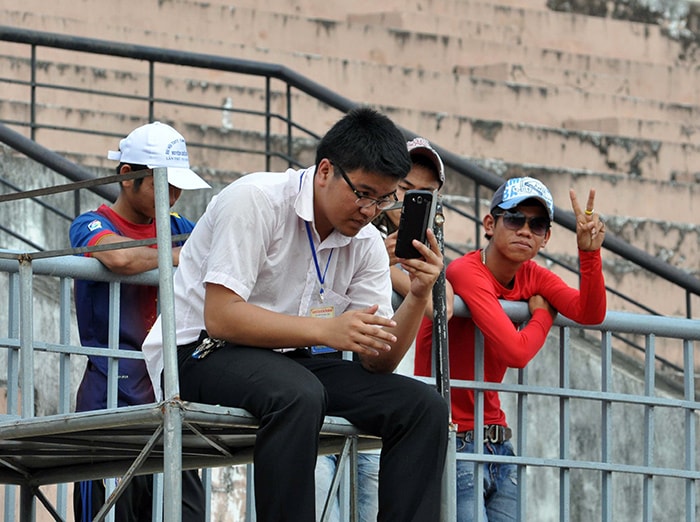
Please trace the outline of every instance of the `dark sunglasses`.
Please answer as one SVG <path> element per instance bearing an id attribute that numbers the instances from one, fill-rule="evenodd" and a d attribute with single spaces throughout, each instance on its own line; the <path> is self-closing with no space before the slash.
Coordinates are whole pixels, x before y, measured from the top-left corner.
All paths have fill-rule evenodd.
<path id="1" fill-rule="evenodd" d="M 502 211 L 504 212 L 491 213 L 495 218 L 502 217 L 505 227 L 513 231 L 521 230 L 527 222 L 530 231 L 535 235 L 540 236 L 544 236 L 550 227 L 550 220 L 546 217 L 538 216 L 529 218 L 520 212 Z"/>

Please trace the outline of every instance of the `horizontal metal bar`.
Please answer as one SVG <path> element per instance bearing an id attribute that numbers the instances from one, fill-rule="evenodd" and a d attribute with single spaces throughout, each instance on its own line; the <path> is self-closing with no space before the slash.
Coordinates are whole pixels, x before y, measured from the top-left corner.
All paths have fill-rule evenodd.
<path id="1" fill-rule="evenodd" d="M 510 456 L 494 455 L 486 453 L 479 454 L 473 453 L 459 453 L 455 454 L 457 460 L 471 462 L 512 464 L 525 466 L 555 468 L 560 469 L 573 469 L 586 470 L 598 472 L 603 471 L 643 475 L 662 476 L 671 478 L 700 480 L 700 471 L 685 470 L 680 468 L 666 468 L 640 465 L 618 464 L 609 462 L 582 460 L 537 458 L 522 456 Z"/>
<path id="2" fill-rule="evenodd" d="M 131 284 L 158 285 L 158 271 L 154 270 L 131 276 L 122 276 L 110 271 L 96 259 L 79 256 L 65 256 L 55 258 L 37 259 L 32 261 L 32 269 L 34 274 L 109 282 L 116 281 Z M 0 250 L 0 271 L 16 274 L 19 270 L 19 259 L 27 255 L 26 253 L 6 250 Z"/>
<path id="3" fill-rule="evenodd" d="M 600 331 L 613 331 L 617 333 L 630 333 L 643 335 L 654 334 L 660 337 L 694 340 L 700 340 L 700 320 L 649 315 L 643 315 L 626 312 L 608 311 L 603 322 L 596 325 L 582 325 L 566 318 L 559 314 L 554 321 L 554 325 Z M 524 322 L 530 318 L 528 307 L 527 303 L 500 300 L 501 304 L 504 310 L 514 322 Z M 461 298 L 455 296 L 454 305 L 454 315 L 461 317 L 470 317 L 469 311 Z"/>
<path id="4" fill-rule="evenodd" d="M 569 388 L 549 387 L 475 381 L 451 379 L 450 383 L 453 388 L 466 388 L 474 390 L 495 391 L 507 393 L 535 395 L 563 398 L 605 401 L 613 401 L 617 403 L 690 409 L 700 411 L 700 401 L 691 401 L 679 399 L 670 399 L 662 397 L 627 394 Z"/>

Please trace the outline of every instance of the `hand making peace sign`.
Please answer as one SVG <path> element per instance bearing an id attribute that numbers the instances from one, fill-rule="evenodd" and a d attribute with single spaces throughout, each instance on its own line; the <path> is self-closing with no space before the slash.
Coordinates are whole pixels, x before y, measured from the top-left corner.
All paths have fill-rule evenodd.
<path id="1" fill-rule="evenodd" d="M 579 206 L 574 189 L 570 189 L 570 196 L 572 207 L 576 220 L 576 229 L 578 248 L 584 251 L 594 251 L 600 249 L 605 237 L 605 224 L 594 210 L 595 189 L 590 190 L 587 204 L 584 210 Z"/>

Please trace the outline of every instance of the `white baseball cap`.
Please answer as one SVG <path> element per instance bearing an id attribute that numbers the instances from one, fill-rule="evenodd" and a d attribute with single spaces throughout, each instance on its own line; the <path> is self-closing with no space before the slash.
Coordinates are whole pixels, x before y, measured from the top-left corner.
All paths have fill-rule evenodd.
<path id="1" fill-rule="evenodd" d="M 131 164 L 144 165 L 150 168 L 167 168 L 168 183 L 183 190 L 211 188 L 209 184 L 190 169 L 188 154 L 184 137 L 172 127 L 160 122 L 153 122 L 134 129 L 126 138 L 120 140 L 119 151 L 108 151 L 108 159 Z"/>

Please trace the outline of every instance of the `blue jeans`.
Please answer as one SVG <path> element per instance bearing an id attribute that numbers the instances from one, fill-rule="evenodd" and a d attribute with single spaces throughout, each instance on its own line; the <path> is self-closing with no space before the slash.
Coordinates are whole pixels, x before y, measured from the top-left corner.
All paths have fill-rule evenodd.
<path id="1" fill-rule="evenodd" d="M 358 472 L 358 509 L 360 522 L 376 522 L 378 511 L 378 493 L 379 463 L 380 457 L 379 453 L 358 453 L 357 458 Z M 315 473 L 316 487 L 316 506 L 317 520 L 320 520 L 326 500 L 337 466 L 338 457 L 334 455 L 318 456 Z M 340 518 L 338 497 L 336 496 L 331 505 L 331 511 L 330 522 L 339 522 Z"/>
<path id="2" fill-rule="evenodd" d="M 518 498 L 517 467 L 513 464 L 487 463 L 483 465 L 483 499 L 479 500 L 484 520 L 490 522 L 498 522 L 515 521 Z M 456 483 L 457 491 L 457 522 L 468 522 L 475 519 L 474 479 L 474 469 L 475 463 L 466 461 L 458 460 L 457 465 Z M 484 443 L 484 454 L 513 456 L 514 452 L 510 440 L 500 444 Z M 457 439 L 457 453 L 474 453 L 474 443 Z"/>

